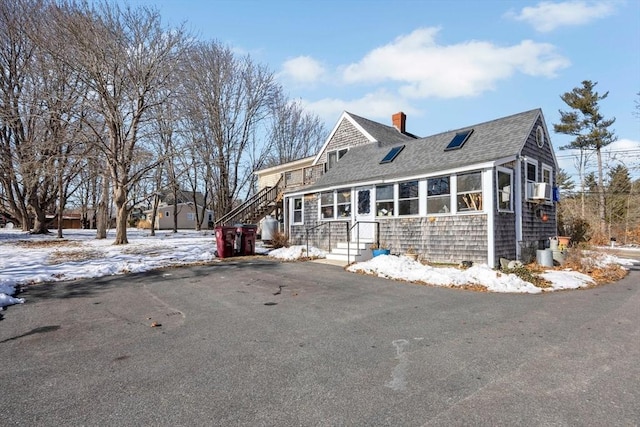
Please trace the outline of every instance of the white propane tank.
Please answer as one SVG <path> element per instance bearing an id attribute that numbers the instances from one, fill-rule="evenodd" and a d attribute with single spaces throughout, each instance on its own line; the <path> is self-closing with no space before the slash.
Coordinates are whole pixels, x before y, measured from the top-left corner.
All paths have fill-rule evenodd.
<path id="1" fill-rule="evenodd" d="M 274 218 L 268 215 L 263 219 L 262 226 L 262 232 L 261 237 L 263 241 L 270 241 L 274 239 L 274 235 L 278 230 L 278 221 Z"/>

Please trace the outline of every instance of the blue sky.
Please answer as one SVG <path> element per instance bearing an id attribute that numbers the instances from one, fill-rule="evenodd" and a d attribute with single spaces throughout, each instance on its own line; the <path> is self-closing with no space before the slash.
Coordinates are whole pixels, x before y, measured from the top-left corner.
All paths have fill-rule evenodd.
<path id="1" fill-rule="evenodd" d="M 640 90 L 640 0 L 507 1 L 477 0 L 312 0 L 291 1 L 215 0 L 129 0 L 130 5 L 151 5 L 158 8 L 167 24 L 174 25 L 183 22 L 199 39 L 219 41 L 271 68 L 292 98 L 301 99 L 309 110 L 320 116 L 331 130 L 343 110 L 391 125 L 391 114 L 400 111 L 407 113 L 407 130 L 422 137 L 535 108 L 542 108 L 561 167 L 573 173 L 573 163 L 567 152 L 557 150 L 571 141 L 568 136 L 554 134 L 552 124 L 559 121 L 559 109 L 568 109 L 559 96 L 588 80 L 597 81 L 600 94 L 609 91 L 609 97 L 601 103 L 601 113 L 607 118 L 616 117 L 614 128 L 619 139 L 612 148 L 618 159 L 635 168 L 634 175 L 640 176 L 640 118 L 633 115 Z"/>

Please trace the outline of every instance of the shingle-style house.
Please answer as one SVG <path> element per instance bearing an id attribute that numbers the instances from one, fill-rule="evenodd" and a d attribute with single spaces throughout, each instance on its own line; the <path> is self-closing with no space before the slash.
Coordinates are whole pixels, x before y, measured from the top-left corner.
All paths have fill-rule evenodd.
<path id="1" fill-rule="evenodd" d="M 406 132 L 406 117 L 402 112 L 392 115 L 393 126 L 384 125 L 347 112 L 343 113 L 323 146 L 307 169 L 314 173 L 301 174 L 316 177 L 312 182 L 299 183 L 294 187 L 280 186 L 278 190 L 284 207 L 283 227 L 292 244 L 310 243 L 329 250 L 348 240 L 350 249 L 357 250 L 348 260 L 365 259 L 370 256 L 363 242 L 385 242 L 395 254 L 412 248 L 428 261 L 452 263 L 469 261 L 497 266 L 500 258 L 529 260 L 537 248 L 556 234 L 556 210 L 553 187 L 558 166 L 541 109 L 536 109 L 422 138 Z"/>
<path id="2" fill-rule="evenodd" d="M 213 222 L 213 211 L 208 209 L 204 210 L 202 206 L 197 206 L 198 214 L 196 210 L 194 203 L 177 203 L 177 229 L 196 229 L 197 215 L 203 216 L 203 209 L 205 217 L 203 221 L 202 228 L 208 228 Z M 174 228 L 174 205 L 161 204 L 157 210 L 154 227 L 157 230 L 166 230 Z M 147 219 L 151 219 L 152 210 L 146 210 L 144 213 Z"/>

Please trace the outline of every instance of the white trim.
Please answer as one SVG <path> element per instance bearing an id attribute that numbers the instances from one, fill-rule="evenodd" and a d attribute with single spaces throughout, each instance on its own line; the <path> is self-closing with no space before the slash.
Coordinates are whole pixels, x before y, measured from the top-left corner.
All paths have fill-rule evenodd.
<path id="1" fill-rule="evenodd" d="M 289 218 L 288 213 L 288 209 L 282 209 L 284 227 L 286 231 L 286 235 L 290 237 L 291 235 L 291 230 L 292 224 L 288 223 Z M 290 198 L 289 198 L 285 196 L 283 198 L 283 206 L 288 206 Z M 303 202 L 304 204 L 304 200 L 303 198 Z"/>
<path id="2" fill-rule="evenodd" d="M 483 209 L 487 214 L 487 260 L 488 264 L 491 268 L 495 268 L 495 228 L 494 230 L 496 210 L 494 208 L 494 185 L 493 178 L 494 176 L 493 169 L 487 169 L 483 171 L 482 184 L 484 196 Z"/>
<path id="3" fill-rule="evenodd" d="M 522 172 L 522 160 L 518 156 L 516 163 L 514 181 L 514 187 L 518 188 L 514 193 L 515 222 L 516 246 L 516 259 L 520 259 L 521 253 L 520 243 L 523 237 L 522 220 L 522 195 L 523 191 Z M 526 193 L 526 184 L 523 189 Z"/>
<path id="4" fill-rule="evenodd" d="M 516 160 L 516 156 L 511 156 L 492 161 L 451 169 L 441 170 L 441 171 L 403 177 L 372 180 L 360 182 L 346 183 L 312 189 L 307 188 L 296 192 L 286 193 L 288 197 L 300 194 L 305 194 L 316 193 L 349 187 L 367 186 L 372 185 L 389 184 L 393 184 L 406 181 L 417 180 L 434 177 L 444 176 L 473 171 L 482 171 L 488 168 L 493 168 L 501 164 Z"/>
<path id="5" fill-rule="evenodd" d="M 292 220 L 290 225 L 304 225 L 304 196 L 299 196 L 295 197 L 290 197 L 289 202 L 290 216 Z M 299 222 L 294 222 L 295 220 L 295 200 L 300 198 L 301 202 L 301 210 L 300 208 L 301 216 L 301 221 Z"/>
<path id="6" fill-rule="evenodd" d="M 374 217 L 379 218 L 397 218 L 397 205 L 398 205 L 397 201 L 398 187 L 397 183 L 381 183 L 377 185 L 373 185 L 373 190 L 375 197 L 375 203 L 373 207 L 374 209 Z M 389 202 L 391 200 L 393 204 L 393 215 L 378 215 L 378 211 L 377 204 L 381 201 L 385 202 Z M 391 186 L 393 194 L 391 199 L 378 199 L 377 194 L 377 186 Z"/>
<path id="7" fill-rule="evenodd" d="M 538 182 L 539 172 L 539 162 L 537 159 L 533 159 L 525 158 L 524 163 L 525 166 L 524 171 L 524 177 L 525 187 L 524 185 L 525 200 L 530 200 L 530 194 L 528 194 L 529 188 L 529 182 L 533 183 Z M 528 172 L 528 165 L 535 165 L 535 175 L 532 180 L 529 179 Z"/>
<path id="8" fill-rule="evenodd" d="M 428 191 L 427 180 L 423 179 L 418 181 L 419 187 L 419 205 L 418 216 L 423 217 L 427 216 L 427 199 Z"/>
<path id="9" fill-rule="evenodd" d="M 514 212 L 514 199 L 515 191 L 514 174 L 514 170 L 512 169 L 501 166 L 497 166 L 495 170 L 495 184 L 496 196 L 500 198 L 501 193 L 498 187 L 499 183 L 498 173 L 501 172 L 510 175 L 510 205 L 509 209 L 500 209 L 500 201 L 497 202 L 496 210 L 499 212 L 512 213 Z"/>
<path id="10" fill-rule="evenodd" d="M 481 184 L 480 191 L 468 191 L 461 194 L 480 193 L 481 197 L 481 201 L 482 209 L 470 209 L 461 211 L 461 213 L 476 212 L 482 212 L 486 213 L 487 211 L 485 207 L 486 205 L 484 198 L 485 196 L 485 180 L 484 175 L 487 169 L 481 170 L 474 170 L 468 174 L 479 173 L 481 178 Z M 455 183 L 455 187 L 456 191 L 451 193 L 454 198 L 454 202 L 456 209 L 456 213 L 458 213 L 458 206 L 457 208 L 459 194 L 457 188 L 457 180 L 458 176 L 466 175 L 468 173 L 460 173 L 453 176 Z"/>
<path id="11" fill-rule="evenodd" d="M 353 188 L 343 186 L 338 189 L 323 191 L 318 198 L 318 221 L 331 221 L 338 220 L 342 221 L 347 220 L 353 220 L 353 215 L 352 207 L 354 192 Z M 323 218 L 322 213 L 322 193 L 331 193 L 333 197 L 332 203 L 333 211 L 333 216 L 330 218 Z M 344 202 L 340 203 L 338 201 L 338 190 L 348 190 L 349 198 L 349 202 L 347 203 Z M 338 216 L 338 207 L 343 205 L 349 206 L 349 216 Z"/>
<path id="12" fill-rule="evenodd" d="M 258 170 L 253 173 L 258 176 L 262 175 L 274 173 L 279 171 L 281 172 L 288 171 L 291 169 L 297 169 L 304 166 L 306 163 L 310 166 L 314 158 L 314 156 L 304 158 L 300 159 L 270 167 Z"/>

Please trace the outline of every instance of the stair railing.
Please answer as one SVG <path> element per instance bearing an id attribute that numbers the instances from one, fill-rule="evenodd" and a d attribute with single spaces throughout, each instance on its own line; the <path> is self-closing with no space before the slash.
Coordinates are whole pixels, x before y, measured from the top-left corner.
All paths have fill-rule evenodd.
<path id="1" fill-rule="evenodd" d="M 306 246 L 307 256 L 309 253 L 309 232 L 316 229 L 324 227 L 328 227 L 329 231 L 328 236 L 329 250 L 331 250 L 331 224 L 337 224 L 341 223 L 345 225 L 345 229 L 347 237 L 347 243 L 348 247 L 347 250 L 349 254 L 350 229 L 349 224 L 350 226 L 350 221 L 346 220 L 340 220 L 338 221 L 334 221 L 322 222 L 314 226 L 305 229 Z M 349 261 L 349 255 L 348 256 Z"/>
<path id="2" fill-rule="evenodd" d="M 360 224 L 375 224 L 375 241 L 374 243 L 376 247 L 379 247 L 380 241 L 380 225 L 379 221 L 357 221 L 350 227 L 350 233 L 355 227 L 356 231 L 356 247 L 359 248 L 360 246 Z M 350 256 L 348 253 L 348 263 Z"/>
<path id="3" fill-rule="evenodd" d="M 255 212 L 258 207 L 265 206 L 276 200 L 280 192 L 280 187 L 282 183 L 282 175 L 277 183 L 271 187 L 266 187 L 261 190 L 242 204 L 233 209 L 228 213 L 219 219 L 215 221 L 215 225 L 242 223 L 248 217 L 247 212 Z"/>

